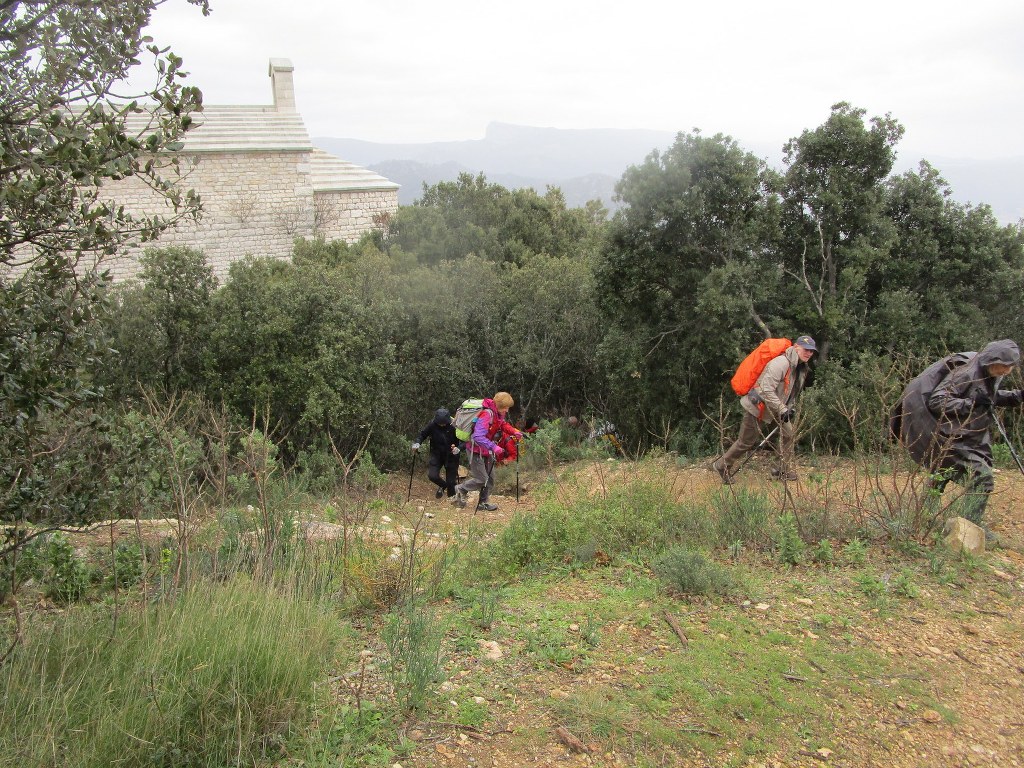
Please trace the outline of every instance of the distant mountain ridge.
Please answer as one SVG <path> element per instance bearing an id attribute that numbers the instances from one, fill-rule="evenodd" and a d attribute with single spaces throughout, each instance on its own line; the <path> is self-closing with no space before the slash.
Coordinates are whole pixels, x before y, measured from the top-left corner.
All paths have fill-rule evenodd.
<path id="1" fill-rule="evenodd" d="M 487 126 L 484 139 L 442 142 L 391 144 L 347 138 L 316 137 L 312 142 L 321 149 L 380 174 L 400 184 L 399 202 L 405 206 L 420 198 L 424 182 L 429 185 L 456 179 L 460 173 L 484 174 L 489 181 L 510 188 L 532 187 L 542 194 L 548 185 L 560 187 L 569 206 L 580 206 L 595 198 L 614 211 L 614 187 L 628 166 L 640 164 L 654 150 L 664 150 L 675 141 L 675 132 L 638 129 L 560 129 L 524 126 L 494 122 Z M 988 203 L 1001 223 L 1013 223 L 1024 217 L 1024 157 L 988 160 L 928 157 L 898 146 L 897 173 L 917 166 L 922 156 L 937 168 L 952 188 L 955 201 L 975 204 Z M 781 166 L 781 147 L 749 144 L 737 137 L 740 146 L 776 166 Z"/>

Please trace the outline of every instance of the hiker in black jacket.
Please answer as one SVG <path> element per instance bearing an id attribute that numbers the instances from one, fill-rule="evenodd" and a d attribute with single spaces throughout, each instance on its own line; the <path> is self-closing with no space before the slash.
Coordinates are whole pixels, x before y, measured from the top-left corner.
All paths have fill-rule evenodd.
<path id="1" fill-rule="evenodd" d="M 412 446 L 413 452 L 418 451 L 422 443 L 429 438 L 429 456 L 427 462 L 427 478 L 438 487 L 435 497 L 440 499 L 447 493 L 448 498 L 455 495 L 455 486 L 458 481 L 459 459 L 460 447 L 455 432 L 455 428 L 448 410 L 440 407 L 435 413 L 433 419 L 421 431 Z M 445 469 L 445 479 L 441 479 L 441 468 Z"/>

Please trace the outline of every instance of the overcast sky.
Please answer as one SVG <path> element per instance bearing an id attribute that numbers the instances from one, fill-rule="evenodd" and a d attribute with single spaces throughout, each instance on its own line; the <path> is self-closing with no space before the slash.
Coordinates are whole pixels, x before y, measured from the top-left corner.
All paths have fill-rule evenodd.
<path id="1" fill-rule="evenodd" d="M 293 61 L 297 102 L 310 134 L 382 142 L 423 142 L 482 138 L 491 121 L 555 128 L 633 128 L 730 134 L 742 144 L 778 145 L 827 119 L 831 104 L 845 100 L 875 116 L 889 112 L 907 128 L 901 147 L 928 157 L 1024 156 L 1024 3 L 1019 0 L 930 1 L 874 0 L 840 4 L 819 0 L 772 1 L 606 0 L 520 0 L 514 4 L 461 0 L 212 0 L 209 18 L 183 0 L 171 0 L 155 12 L 149 34 L 181 56 L 207 104 L 259 104 L 272 102 L 266 64 L 272 56 Z"/>

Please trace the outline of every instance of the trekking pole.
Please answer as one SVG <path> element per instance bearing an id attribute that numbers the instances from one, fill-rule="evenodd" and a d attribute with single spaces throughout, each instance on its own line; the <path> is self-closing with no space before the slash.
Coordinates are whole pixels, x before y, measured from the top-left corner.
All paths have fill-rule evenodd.
<path id="1" fill-rule="evenodd" d="M 732 474 L 736 475 L 755 454 L 759 450 L 764 447 L 775 434 L 775 433 L 779 431 L 779 427 L 777 424 L 760 443 L 756 447 L 749 451 L 747 456 Z"/>
<path id="2" fill-rule="evenodd" d="M 999 419 L 994 410 L 992 412 L 992 416 L 1003 439 L 1022 474 L 1024 474 L 1024 465 L 1009 439 Z"/>
<path id="3" fill-rule="evenodd" d="M 417 456 L 417 452 L 413 451 L 409 482 L 408 486 L 407 503 L 411 500 L 411 493 L 414 473 L 416 460 Z"/>
<path id="4" fill-rule="evenodd" d="M 523 450 L 520 444 L 518 447 L 519 451 L 515 451 L 515 503 L 519 504 L 519 452 Z"/>

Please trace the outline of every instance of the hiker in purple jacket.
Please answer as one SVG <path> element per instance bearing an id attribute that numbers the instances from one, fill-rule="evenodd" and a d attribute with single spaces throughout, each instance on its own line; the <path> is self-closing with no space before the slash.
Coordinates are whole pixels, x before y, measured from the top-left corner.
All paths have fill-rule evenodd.
<path id="1" fill-rule="evenodd" d="M 466 444 L 466 449 L 469 459 L 469 476 L 465 481 L 455 487 L 455 495 L 452 504 L 462 509 L 466 506 L 468 494 L 479 489 L 479 496 L 476 509 L 488 511 L 497 510 L 497 506 L 488 501 L 494 484 L 493 471 L 496 463 L 505 453 L 496 440 L 509 410 L 515 402 L 508 392 L 498 392 L 494 397 L 483 400 L 483 407 L 475 422 L 471 438 Z"/>

